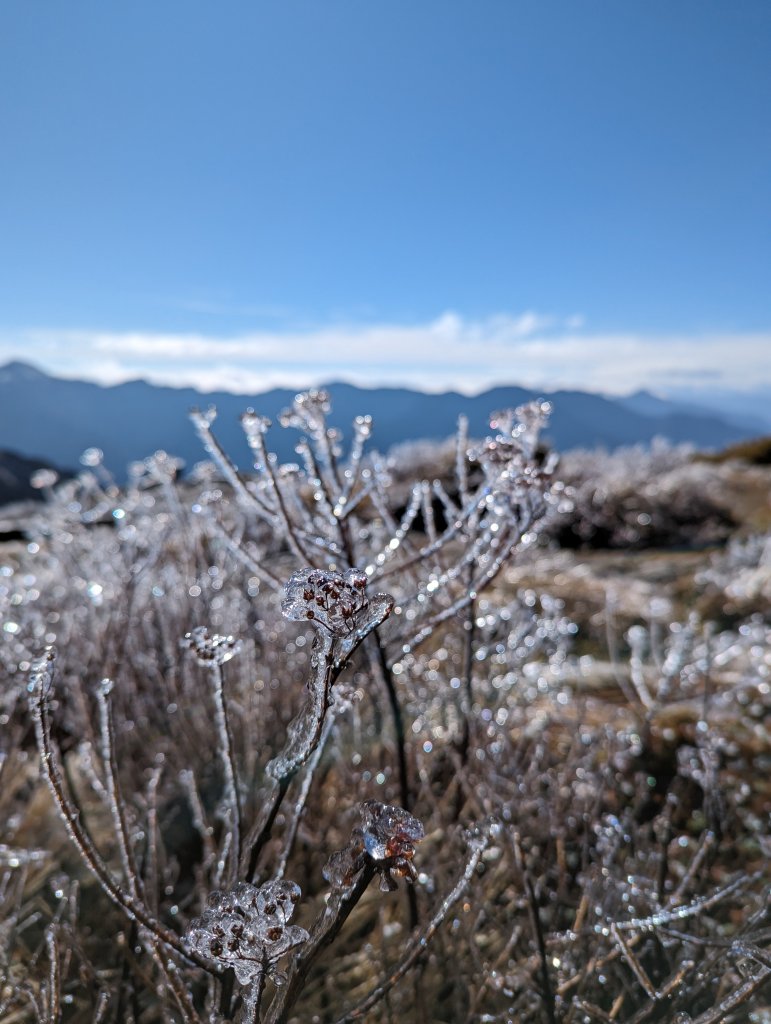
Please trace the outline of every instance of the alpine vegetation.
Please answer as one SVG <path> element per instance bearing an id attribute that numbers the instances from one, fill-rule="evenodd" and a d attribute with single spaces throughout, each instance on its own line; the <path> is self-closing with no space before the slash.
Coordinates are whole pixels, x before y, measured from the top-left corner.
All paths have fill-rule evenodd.
<path id="1" fill-rule="evenodd" d="M 300 393 L 277 426 L 296 435 L 297 463 L 280 464 L 269 448 L 269 420 L 248 409 L 241 421 L 254 468 L 243 474 L 217 440 L 215 409 L 191 413 L 208 460 L 181 479 L 177 461 L 162 451 L 131 467 L 128 485 L 118 488 L 92 448 L 77 479 L 59 483 L 49 471 L 35 481 L 48 500 L 27 524 L 25 542 L 7 545 L 0 570 L 3 678 L 0 701 L 0 1020 L 190 1024 L 371 1021 L 556 1022 L 737 1021 L 762 1008 L 771 974 L 768 797 L 771 630 L 762 615 L 720 630 L 691 613 L 678 621 L 660 599 L 623 630 L 610 593 L 604 611 L 606 660 L 598 659 L 590 618 L 585 633 L 558 597 L 518 582 L 550 559 L 564 517 L 585 532 L 607 516 L 587 484 L 566 486 L 541 438 L 551 409 L 542 401 L 492 415 L 490 437 L 474 442 L 462 420 L 445 470 L 408 478 L 406 467 L 371 450 L 372 419 L 358 416 L 347 440 L 329 426 L 326 393 Z"/>

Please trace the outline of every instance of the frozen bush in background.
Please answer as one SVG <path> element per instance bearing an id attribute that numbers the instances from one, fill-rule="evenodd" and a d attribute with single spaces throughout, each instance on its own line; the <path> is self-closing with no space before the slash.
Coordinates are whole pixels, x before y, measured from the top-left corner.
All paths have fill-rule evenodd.
<path id="1" fill-rule="evenodd" d="M 574 508 L 555 524 L 554 534 L 562 545 L 571 547 L 630 548 L 684 546 L 693 548 L 726 540 L 734 524 L 724 495 L 720 470 L 711 464 L 694 460 L 694 450 L 687 445 L 673 446 L 659 440 L 649 447 L 639 445 L 612 451 L 572 451 L 563 456 L 560 471 Z"/>
<path id="2" fill-rule="evenodd" d="M 626 636 L 614 668 L 627 702 L 603 713 L 579 691 L 591 665 L 570 659 L 575 629 L 560 600 L 506 584 L 503 569 L 536 550 L 539 534 L 590 499 L 590 486 L 570 496 L 538 444 L 550 408 L 541 402 L 493 416 L 493 436 L 472 444 L 462 423 L 441 475 L 408 481 L 404 467 L 367 451 L 373 423 L 358 416 L 347 445 L 326 423 L 328 397 L 317 390 L 299 396 L 280 422 L 298 435 L 297 463 L 281 466 L 265 446 L 266 419 L 249 410 L 242 421 L 255 472 L 243 477 L 216 441 L 214 410 L 194 413 L 194 424 L 213 463 L 198 467 L 193 483 L 179 483 L 176 460 L 162 452 L 133 467 L 127 488 L 115 487 L 92 449 L 82 477 L 58 486 L 30 526 L 28 543 L 8 552 L 0 577 L 4 651 L 0 751 L 0 912 L 2 919 L 0 1013 L 34 1021 L 413 1020 L 663 1019 L 661 1013 L 730 1014 L 750 1001 L 767 976 L 764 793 L 743 787 L 742 771 L 763 775 L 763 726 L 769 703 L 769 635 L 760 620 L 718 635 L 696 622 L 640 627 Z M 623 484 L 623 460 L 602 469 L 621 491 L 685 463 L 659 449 Z M 57 836 L 41 791 L 40 767 L 64 828 Z M 740 870 L 728 835 L 744 844 Z"/>
<path id="3" fill-rule="evenodd" d="M 700 575 L 699 582 L 706 587 L 715 589 L 728 600 L 730 609 L 746 614 L 754 609 L 771 607 L 771 532 L 743 538 L 733 538 L 725 550 L 715 555 L 711 566 Z"/>
<path id="4" fill-rule="evenodd" d="M 726 469 L 719 464 L 698 458 L 690 445 L 673 445 L 659 438 L 649 446 L 641 445 L 605 450 L 571 450 L 560 457 L 559 477 L 565 489 L 559 501 L 555 503 L 540 533 L 567 548 L 632 549 L 679 547 L 695 548 L 727 541 L 735 524 L 731 511 L 730 491 L 726 490 Z M 421 474 L 428 470 L 446 486 L 453 487 L 454 454 L 450 444 L 422 441 L 397 446 L 390 454 L 397 495 L 406 504 L 409 474 Z M 545 448 L 539 456 L 547 457 Z"/>

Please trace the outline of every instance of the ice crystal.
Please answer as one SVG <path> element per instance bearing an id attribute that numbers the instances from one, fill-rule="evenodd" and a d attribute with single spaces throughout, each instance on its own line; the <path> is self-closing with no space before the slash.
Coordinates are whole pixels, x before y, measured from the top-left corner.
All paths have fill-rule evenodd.
<path id="1" fill-rule="evenodd" d="M 205 665 L 217 664 L 222 665 L 228 661 L 240 651 L 241 641 L 230 635 L 211 634 L 206 627 L 200 626 L 185 634 L 180 646 L 192 650 L 200 664 Z"/>
<path id="2" fill-rule="evenodd" d="M 195 952 L 225 967 L 232 967 L 240 984 L 248 985 L 266 971 L 279 984 L 284 978 L 275 968 L 279 959 L 309 938 L 307 931 L 301 927 L 288 924 L 301 894 L 300 886 L 290 881 L 271 881 L 258 887 L 242 881 L 232 891 L 211 893 L 207 901 L 207 907 L 201 916 L 191 922 L 187 935 L 189 944 Z"/>
<path id="3" fill-rule="evenodd" d="M 414 845 L 423 839 L 425 834 L 424 829 L 420 821 L 401 808 L 371 800 L 362 804 L 362 826 L 366 851 L 374 860 L 381 861 L 396 857 L 404 857 L 411 860 L 414 854 Z"/>

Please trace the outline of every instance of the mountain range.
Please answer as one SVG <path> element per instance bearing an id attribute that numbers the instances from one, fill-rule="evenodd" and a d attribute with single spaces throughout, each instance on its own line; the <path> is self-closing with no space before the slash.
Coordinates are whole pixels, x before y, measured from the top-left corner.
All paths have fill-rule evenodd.
<path id="1" fill-rule="evenodd" d="M 295 392 L 277 388 L 252 396 L 153 385 L 141 379 L 111 386 L 54 377 L 27 363 L 16 361 L 0 366 L 0 447 L 65 468 L 76 467 L 82 450 L 93 445 L 103 450 L 107 467 L 121 478 L 128 463 L 161 448 L 184 459 L 188 466 L 205 457 L 188 417 L 190 407 L 215 405 L 219 413 L 214 432 L 237 463 L 248 467 L 249 455 L 237 417 L 249 405 L 275 421 L 279 412 L 290 404 Z M 341 382 L 324 386 L 332 398 L 331 423 L 350 436 L 350 423 L 357 414 L 370 413 L 374 420 L 373 444 L 382 452 L 401 442 L 422 439 L 442 440 L 453 433 L 460 413 L 467 415 L 471 436 L 481 437 L 489 431 L 488 417 L 495 410 L 516 406 L 538 396 L 548 398 L 555 407 L 547 436 L 558 450 L 600 446 L 611 449 L 624 445 L 649 442 L 656 436 L 713 450 L 760 433 L 751 424 L 735 422 L 711 410 L 684 403 L 664 400 L 642 391 L 622 399 L 580 391 L 534 392 L 515 386 L 501 386 L 472 397 L 456 393 L 428 394 L 404 388 L 365 389 Z M 268 434 L 269 447 L 283 460 L 293 459 L 293 432 L 273 429 Z"/>

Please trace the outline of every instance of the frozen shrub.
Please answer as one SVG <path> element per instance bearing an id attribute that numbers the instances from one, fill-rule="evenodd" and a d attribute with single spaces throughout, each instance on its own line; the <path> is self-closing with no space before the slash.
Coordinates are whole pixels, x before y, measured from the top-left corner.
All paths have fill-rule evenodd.
<path id="1" fill-rule="evenodd" d="M 631 548 L 686 546 L 690 547 L 723 542 L 735 525 L 726 498 L 721 471 L 716 467 L 695 460 L 693 449 L 684 445 L 673 447 L 660 440 L 649 448 L 644 446 L 617 449 L 612 452 L 575 451 L 566 454 L 561 462 L 560 473 L 566 485 L 566 500 L 573 506 L 549 530 L 562 544 L 571 547 Z"/>
<path id="2" fill-rule="evenodd" d="M 569 509 L 566 492 L 538 439 L 549 410 L 542 402 L 494 415 L 489 439 L 469 442 L 464 422 L 427 479 L 369 450 L 374 425 L 361 415 L 345 440 L 327 426 L 328 398 L 319 392 L 299 396 L 279 422 L 297 435 L 297 462 L 282 466 L 268 449 L 265 417 L 248 410 L 242 422 L 254 472 L 241 475 L 216 440 L 214 410 L 193 414 L 194 426 L 213 461 L 180 480 L 178 462 L 160 451 L 132 468 L 125 489 L 112 482 L 94 450 L 77 480 L 40 482 L 49 500 L 29 521 L 27 540 L 4 551 L 0 571 L 3 672 L 0 727 L 0 1020 L 122 1023 L 443 1020 L 495 1021 L 666 1020 L 682 1014 L 735 1018 L 761 999 L 767 970 L 767 810 L 769 676 L 767 624 L 757 617 L 721 634 L 692 617 L 650 617 L 619 638 L 609 694 L 596 696 L 596 665 L 570 654 L 576 628 L 560 600 L 508 579 L 506 571 L 537 556 L 539 539 Z M 657 451 L 646 464 L 662 476 L 675 456 Z"/>
<path id="3" fill-rule="evenodd" d="M 771 609 L 771 533 L 753 535 L 749 537 L 732 539 L 726 549 L 715 556 L 710 567 L 700 574 L 698 581 L 708 590 L 716 591 L 728 601 L 729 608 L 735 612 L 747 614 L 757 609 Z"/>

